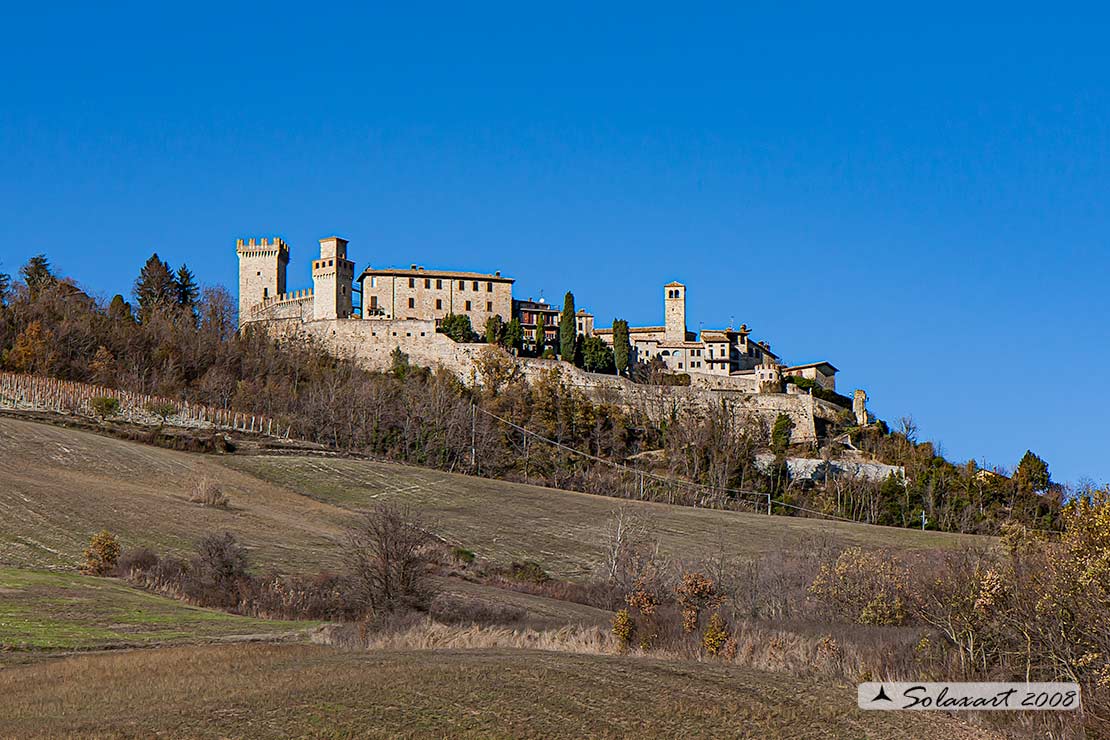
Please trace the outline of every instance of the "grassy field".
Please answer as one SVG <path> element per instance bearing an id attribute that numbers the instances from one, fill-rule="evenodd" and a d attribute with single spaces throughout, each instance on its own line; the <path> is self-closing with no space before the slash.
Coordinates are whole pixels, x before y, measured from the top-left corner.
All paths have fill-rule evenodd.
<path id="1" fill-rule="evenodd" d="M 258 566 L 289 572 L 311 572 L 336 562 L 337 540 L 350 513 L 219 465 L 216 457 L 172 451 L 52 426 L 0 418 L 0 565 L 36 568 L 74 568 L 94 532 L 107 528 L 118 536 L 125 547 L 146 545 L 161 553 L 186 553 L 206 534 L 228 530 L 238 534 L 249 547 Z M 228 493 L 232 504 L 229 510 L 210 509 L 188 502 L 194 480 L 201 477 L 216 479 Z"/>
<path id="2" fill-rule="evenodd" d="M 611 656 L 579 655 L 523 650 L 394 651 L 344 652 L 313 646 L 236 645 L 181 648 L 84 656 L 0 671 L 0 689 L 5 711 L 0 712 L 0 735 L 13 737 L 130 735 L 292 737 L 460 737 L 707 736 L 765 738 L 989 738 L 994 736 L 937 713 L 865 713 L 855 709 L 855 689 L 740 668 Z"/>
<path id="3" fill-rule="evenodd" d="M 232 530 L 249 548 L 258 569 L 308 573 L 337 565 L 343 530 L 357 511 L 383 500 L 410 504 L 420 509 L 441 535 L 495 561 L 536 560 L 554 574 L 572 578 L 590 573 L 600 559 L 608 517 L 620 506 L 651 516 L 663 548 L 676 557 L 694 558 L 723 549 L 730 554 L 746 556 L 803 546 L 807 539 L 822 538 L 837 544 L 923 549 L 952 547 L 982 538 L 806 519 L 718 511 L 614 499 L 378 462 L 310 457 L 212 456 L 172 451 L 57 427 L 0 417 L 0 565 L 36 568 L 74 568 L 93 533 L 103 528 L 113 531 L 125 546 L 148 545 L 160 553 L 186 554 L 204 534 Z M 193 482 L 200 477 L 218 481 L 231 498 L 231 510 L 210 509 L 188 501 Z"/>
<path id="4" fill-rule="evenodd" d="M 425 514 L 440 534 L 495 561 L 534 559 L 558 575 L 574 577 L 590 572 L 601 557 L 608 517 L 621 505 L 651 517 L 664 549 L 674 556 L 694 559 L 723 549 L 729 554 L 745 557 L 802 546 L 807 539 L 826 538 L 835 544 L 910 549 L 947 548 L 986 539 L 977 537 L 839 522 L 702 509 L 631 501 L 479 478 L 414 467 L 348 459 L 247 456 L 222 458 L 223 465 L 305 494 L 322 503 L 350 509 L 365 509 L 377 501 L 406 503 Z"/>
<path id="5" fill-rule="evenodd" d="M 245 637 L 270 638 L 294 635 L 314 627 L 316 623 L 251 619 L 213 610 L 191 607 L 180 602 L 131 588 L 115 580 L 68 574 L 0 568 L 0 649 L 10 655 L 24 651 L 78 650 Z"/>

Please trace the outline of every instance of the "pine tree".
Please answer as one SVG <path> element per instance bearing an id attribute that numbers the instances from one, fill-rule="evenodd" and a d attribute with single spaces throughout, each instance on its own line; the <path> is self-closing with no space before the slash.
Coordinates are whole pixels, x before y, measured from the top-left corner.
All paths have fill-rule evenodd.
<path id="1" fill-rule="evenodd" d="M 631 352 L 629 329 L 627 321 L 620 319 L 615 319 L 612 325 L 613 349 L 613 357 L 617 374 L 625 374 L 628 369 Z"/>
<path id="2" fill-rule="evenodd" d="M 44 254 L 39 254 L 32 257 L 20 270 L 20 274 L 28 288 L 32 299 L 37 298 L 41 292 L 57 283 L 57 278 L 51 268 L 48 260 Z"/>
<path id="3" fill-rule="evenodd" d="M 10 275 L 5 273 L 0 273 L 0 307 L 6 305 L 10 290 L 11 280 Z"/>
<path id="4" fill-rule="evenodd" d="M 139 322 L 147 322 L 155 311 L 178 304 L 179 295 L 178 285 L 169 264 L 159 259 L 155 252 L 146 262 L 135 283 L 134 292 L 138 305 Z"/>
<path id="5" fill-rule="evenodd" d="M 183 307 L 195 310 L 196 305 L 200 294 L 199 287 L 195 281 L 195 277 L 191 270 L 183 263 L 176 274 L 177 294 L 177 304 Z"/>
<path id="6" fill-rule="evenodd" d="M 1027 450 L 1018 465 L 1013 477 L 1019 491 L 1026 492 L 1043 491 L 1048 489 L 1051 481 L 1046 461 L 1035 454 Z"/>
<path id="7" fill-rule="evenodd" d="M 564 361 L 573 362 L 576 336 L 577 337 L 575 312 L 575 305 L 573 293 L 568 291 L 565 296 L 564 303 L 559 323 L 560 356 Z"/>

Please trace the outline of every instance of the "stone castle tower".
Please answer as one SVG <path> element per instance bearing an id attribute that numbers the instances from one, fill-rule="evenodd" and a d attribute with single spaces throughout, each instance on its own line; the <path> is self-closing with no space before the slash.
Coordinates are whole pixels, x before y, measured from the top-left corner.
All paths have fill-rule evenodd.
<path id="1" fill-rule="evenodd" d="M 664 338 L 666 342 L 685 342 L 686 336 L 685 285 L 678 282 L 671 282 L 664 286 L 665 290 L 665 325 Z"/>
<path id="2" fill-rule="evenodd" d="M 286 292 L 286 271 L 289 260 L 289 249 L 287 244 L 279 238 L 275 237 L 271 240 L 264 237 L 260 239 L 237 239 L 237 254 L 239 258 L 239 313 L 241 323 L 245 318 L 250 308 L 268 298 L 274 298 Z"/>
<path id="3" fill-rule="evenodd" d="M 354 263 L 347 259 L 347 240 L 337 237 L 330 237 L 320 240 L 320 258 L 314 261 L 312 272 L 314 287 L 313 315 L 315 319 L 349 318 L 352 313 L 352 291 L 354 276 Z"/>

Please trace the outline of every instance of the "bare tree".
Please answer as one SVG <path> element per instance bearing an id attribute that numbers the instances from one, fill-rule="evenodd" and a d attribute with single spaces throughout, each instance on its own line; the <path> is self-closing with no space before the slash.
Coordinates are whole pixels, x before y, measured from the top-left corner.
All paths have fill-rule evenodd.
<path id="1" fill-rule="evenodd" d="M 430 601 L 433 589 L 428 576 L 432 538 L 417 515 L 410 508 L 381 503 L 361 516 L 357 524 L 348 531 L 346 561 L 353 583 L 356 601 L 369 611 L 394 609 L 400 607 L 423 607 Z"/>

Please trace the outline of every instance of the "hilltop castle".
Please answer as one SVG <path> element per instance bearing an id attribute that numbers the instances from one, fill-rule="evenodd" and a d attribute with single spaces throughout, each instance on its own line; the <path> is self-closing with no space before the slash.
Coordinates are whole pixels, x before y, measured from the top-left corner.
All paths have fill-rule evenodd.
<path id="1" fill-rule="evenodd" d="M 387 368 L 391 351 L 398 346 L 415 362 L 426 365 L 441 365 L 465 378 L 473 375 L 473 360 L 480 344 L 455 343 L 437 330 L 447 314 L 466 315 L 478 333 L 494 315 L 506 322 L 515 317 L 521 322 L 527 342 L 533 338 L 537 324 L 542 325 L 548 342 L 556 342 L 560 309 L 542 301 L 514 299 L 512 278 L 495 273 L 432 270 L 413 264 L 407 269 L 377 269 L 368 267 L 356 276 L 354 262 L 347 258 L 348 240 L 333 236 L 319 240 L 320 256 L 312 261 L 313 288 L 287 291 L 288 244 L 280 238 L 238 239 L 240 327 L 257 323 L 275 335 L 308 334 L 324 340 L 334 351 L 353 356 L 371 367 Z M 692 386 L 755 393 L 779 387 L 783 376 L 803 376 L 828 390 L 835 390 L 836 368 L 827 362 L 785 366 L 766 342 L 752 341 L 747 326 L 690 333 L 686 324 L 686 286 L 676 281 L 663 286 L 664 325 L 629 328 L 633 362 L 661 361 L 667 370 L 690 375 Z M 612 328 L 594 329 L 594 316 L 581 309 L 575 317 L 579 334 L 598 337 L 612 345 Z"/>

